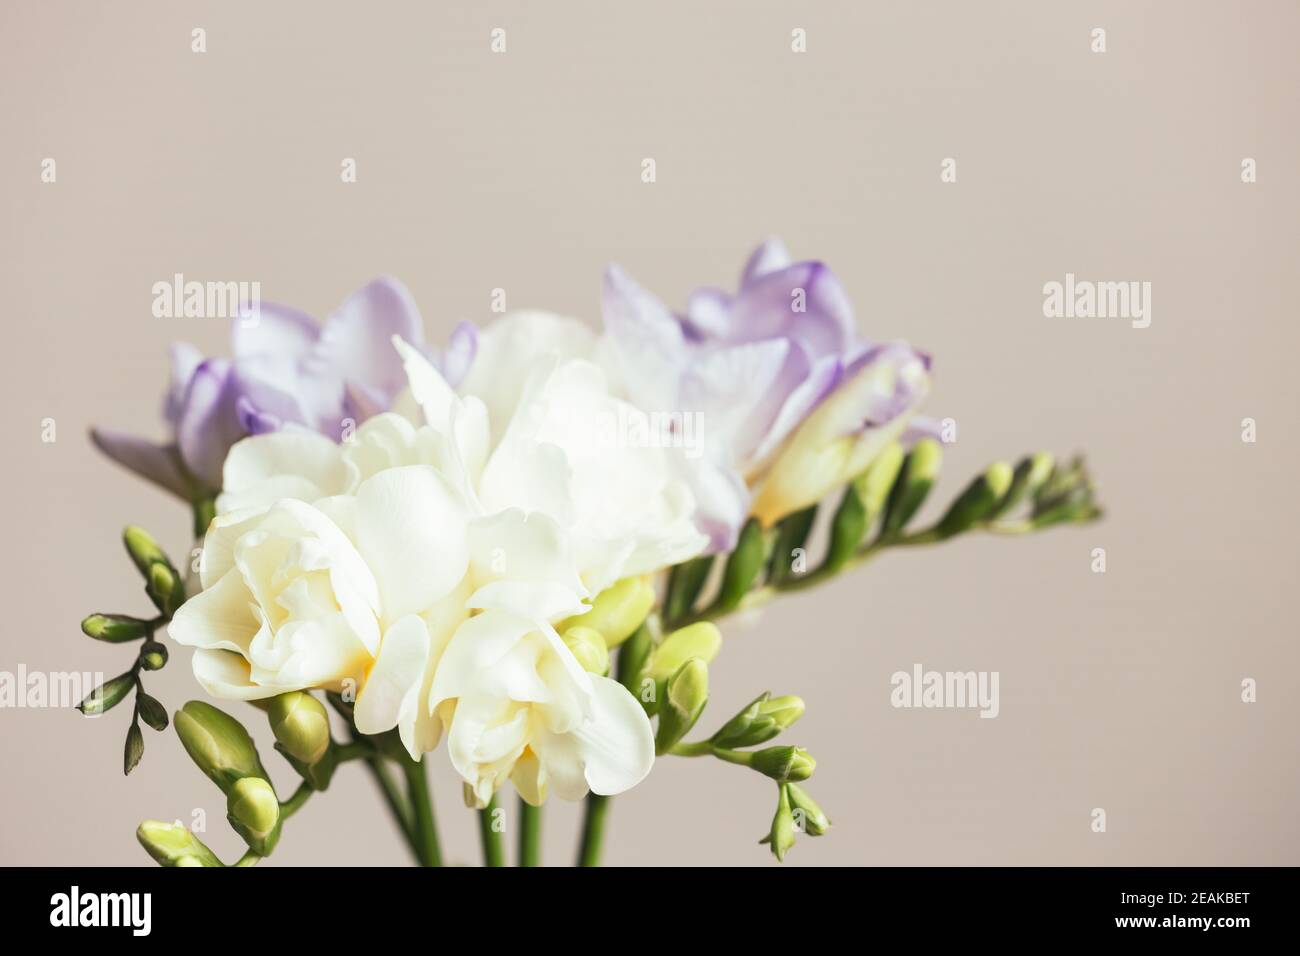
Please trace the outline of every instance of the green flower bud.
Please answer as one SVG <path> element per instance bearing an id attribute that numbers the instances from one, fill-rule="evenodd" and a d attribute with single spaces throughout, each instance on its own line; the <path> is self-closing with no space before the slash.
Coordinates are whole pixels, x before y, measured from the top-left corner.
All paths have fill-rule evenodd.
<path id="1" fill-rule="evenodd" d="M 885 447 L 867 469 L 852 482 L 853 486 L 861 500 L 867 515 L 868 523 L 881 513 L 903 466 L 905 455 L 901 445 L 895 442 Z"/>
<path id="2" fill-rule="evenodd" d="M 324 756 L 331 743 L 331 735 L 328 715 L 322 703 L 310 693 L 296 691 L 279 695 L 269 701 L 268 719 L 275 738 L 285 753 L 306 766 L 314 765 Z"/>
<path id="3" fill-rule="evenodd" d="M 664 621 L 675 622 L 687 616 L 693 611 L 696 601 L 706 582 L 714 561 L 712 554 L 689 560 L 673 567 L 669 576 L 663 608 Z"/>
<path id="4" fill-rule="evenodd" d="M 603 636 L 607 648 L 614 648 L 631 636 L 646 618 L 655 602 L 655 592 L 649 583 L 641 577 L 634 576 L 623 579 L 598 594 L 587 613 L 570 617 L 556 627 L 562 635 L 567 629 L 577 626 L 593 629 Z"/>
<path id="5" fill-rule="evenodd" d="M 160 732 L 166 729 L 168 725 L 168 715 L 162 704 L 156 699 L 141 690 L 137 690 L 136 703 L 136 711 L 140 718 L 153 729 Z"/>
<path id="6" fill-rule="evenodd" d="M 781 786 L 779 790 L 778 806 L 768 835 L 759 842 L 768 844 L 779 862 L 783 862 L 785 854 L 794 846 L 796 829 L 786 786 Z"/>
<path id="7" fill-rule="evenodd" d="M 174 715 L 174 726 L 187 752 L 199 768 L 227 795 L 236 782 L 245 777 L 266 777 L 252 739 L 239 721 L 220 710 L 204 702 L 195 700 L 189 702 Z"/>
<path id="8" fill-rule="evenodd" d="M 690 658 L 700 658 L 705 664 L 710 663 L 716 658 L 721 646 L 722 636 L 716 625 L 710 622 L 699 622 L 670 633 L 654 651 L 651 657 L 649 675 L 657 681 L 663 681 L 673 674 Z"/>
<path id="9" fill-rule="evenodd" d="M 1066 467 L 1056 468 L 1035 495 L 1032 517 L 1034 527 L 1039 528 L 1058 523 L 1091 521 L 1101 516 L 1101 510 L 1094 504 L 1092 481 L 1081 458 L 1076 458 Z"/>
<path id="10" fill-rule="evenodd" d="M 642 677 L 653 649 L 653 640 L 648 627 L 643 625 L 619 648 L 617 660 L 616 680 L 640 700 L 639 690 Z"/>
<path id="11" fill-rule="evenodd" d="M 270 783 L 263 778 L 249 776 L 236 781 L 228 793 L 228 821 L 252 850 L 263 856 L 271 854 L 279 835 L 280 809 L 278 799 Z"/>
<path id="12" fill-rule="evenodd" d="M 811 836 L 819 836 L 826 833 L 831 824 L 824 812 L 805 790 L 797 784 L 789 782 L 786 786 L 793 813 L 796 829 L 806 833 Z"/>
<path id="13" fill-rule="evenodd" d="M 983 474 L 972 481 L 950 507 L 937 526 L 939 534 L 945 537 L 961 533 L 990 514 L 1008 492 L 1013 481 L 1013 470 L 1007 462 L 994 462 Z"/>
<path id="14" fill-rule="evenodd" d="M 987 515 L 990 520 L 1007 514 L 1028 497 L 1034 496 L 1050 475 L 1054 467 L 1054 457 L 1048 453 L 1040 452 L 1034 455 L 1023 458 L 1016 466 L 1010 488 L 999 504 Z"/>
<path id="15" fill-rule="evenodd" d="M 864 538 L 868 527 L 868 513 L 854 484 L 850 484 L 845 489 L 840 503 L 832 520 L 830 540 L 823 566 L 829 571 L 838 571 L 853 557 Z"/>
<path id="16" fill-rule="evenodd" d="M 815 761 L 807 751 L 802 748 L 787 746 L 776 746 L 752 753 L 750 767 L 781 783 L 804 780 L 810 778 L 815 768 Z"/>
<path id="17" fill-rule="evenodd" d="M 816 504 L 781 518 L 777 526 L 776 537 L 770 558 L 769 573 L 771 582 L 780 582 L 794 575 L 793 565 L 796 552 L 803 548 L 813 527 L 818 509 Z"/>
<path id="18" fill-rule="evenodd" d="M 563 632 L 562 640 L 586 672 L 603 676 L 609 671 L 609 653 L 605 639 L 601 632 L 587 626 L 572 626 Z"/>
<path id="19" fill-rule="evenodd" d="M 699 658 L 690 658 L 667 680 L 664 700 L 658 711 L 659 721 L 656 739 L 656 751 L 661 754 L 668 751 L 688 733 L 698 720 L 708 701 L 708 665 Z"/>
<path id="20" fill-rule="evenodd" d="M 184 585 L 178 574 L 168 563 L 154 563 L 148 569 L 148 582 L 146 590 L 151 600 L 164 616 L 170 617 L 185 600 Z"/>
<path id="21" fill-rule="evenodd" d="M 123 540 L 128 553 L 139 572 L 147 577 L 151 566 L 156 563 L 169 564 L 167 557 L 153 537 L 143 529 L 137 526 L 128 526 L 123 532 Z"/>
<path id="22" fill-rule="evenodd" d="M 188 866 L 219 867 L 223 865 L 207 846 L 200 841 L 186 828 L 178 824 L 147 820 L 140 824 L 136 832 L 137 840 L 156 862 L 165 867 Z"/>
<path id="23" fill-rule="evenodd" d="M 91 614 L 80 623 L 83 633 L 94 639 L 110 643 L 120 643 L 138 639 L 149 635 L 151 626 L 149 622 L 125 615 L 113 614 Z"/>
<path id="24" fill-rule="evenodd" d="M 886 504 L 883 532 L 890 535 L 901 532 L 917 511 L 928 495 L 940 469 L 943 455 L 942 447 L 935 439 L 926 438 L 919 441 L 905 458 Z"/>
<path id="25" fill-rule="evenodd" d="M 169 655 L 166 646 L 159 642 L 150 640 L 141 647 L 141 663 L 145 670 L 155 671 L 164 667 L 168 661 Z"/>
<path id="26" fill-rule="evenodd" d="M 124 775 L 129 775 L 133 769 L 137 766 L 143 755 L 144 749 L 143 735 L 138 723 L 133 721 L 128 730 L 125 742 L 123 759 Z"/>
<path id="27" fill-rule="evenodd" d="M 768 693 L 764 693 L 726 723 L 712 738 L 713 745 L 726 749 L 734 749 L 758 745 L 771 739 L 796 722 L 804 713 L 805 705 L 801 698 L 792 695 L 770 698 Z"/>
<path id="28" fill-rule="evenodd" d="M 755 582 L 764 562 L 766 549 L 762 524 L 755 518 L 751 518 L 741 530 L 736 548 L 728 558 L 715 606 L 722 612 L 734 610 Z"/>
<path id="29" fill-rule="evenodd" d="M 135 677 L 130 672 L 111 679 L 95 689 L 76 706 L 85 716 L 97 716 L 107 711 L 121 702 L 135 685 Z"/>

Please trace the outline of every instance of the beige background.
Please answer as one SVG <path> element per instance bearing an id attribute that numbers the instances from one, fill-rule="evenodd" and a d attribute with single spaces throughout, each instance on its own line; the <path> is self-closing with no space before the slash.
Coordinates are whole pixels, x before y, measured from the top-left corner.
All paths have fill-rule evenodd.
<path id="1" fill-rule="evenodd" d="M 763 688 L 806 696 L 810 712 L 792 735 L 820 760 L 813 790 L 837 823 L 830 837 L 799 842 L 791 864 L 1300 864 L 1296 622 L 1297 321 L 1294 279 L 1300 235 L 1296 44 L 1296 3 L 546 3 L 418 4 L 9 2 L 0 9 L 0 276 L 6 297 L 2 669 L 115 670 L 128 654 L 81 638 L 76 623 L 87 611 L 146 609 L 116 536 L 124 523 L 143 523 L 178 551 L 188 546 L 184 510 L 97 456 L 83 436 L 92 421 L 155 433 L 166 343 L 180 337 L 222 352 L 221 323 L 151 318 L 150 285 L 166 277 L 260 280 L 264 296 L 321 314 L 376 273 L 394 273 L 410 285 L 437 340 L 461 317 L 488 320 L 490 289 L 505 287 L 512 307 L 539 306 L 598 320 L 599 271 L 610 258 L 677 305 L 696 283 L 732 284 L 752 242 L 781 234 L 796 255 L 827 259 L 848 287 L 864 334 L 907 338 L 935 353 L 937 385 L 929 408 L 961 423 L 940 490 L 946 499 L 985 462 L 1039 448 L 1089 452 L 1109 512 L 1104 524 L 1012 541 L 980 537 L 885 559 L 818 592 L 784 600 L 751 629 L 734 628 L 714 671 L 710 727 Z M 168 734 L 148 734 L 144 764 L 127 780 L 119 771 L 126 714 L 89 722 L 66 710 L 0 710 L 0 864 L 145 863 L 132 832 L 139 819 L 209 813 L 208 841 L 225 856 L 237 852 L 218 797 Z M 761 846 L 775 795 L 758 776 L 724 764 L 669 759 L 612 810 L 609 862 L 770 864 Z M 404 854 L 364 775 L 350 767 L 290 825 L 274 863 L 402 863 Z M 936 669 L 1001 671 L 1001 717 L 890 708 L 888 676 L 917 662 Z M 1043 319 L 1041 286 L 1065 275 L 1153 283 L 1153 323 Z M 442 750 L 434 758 L 444 841 L 453 860 L 478 861 L 471 821 Z M 569 861 L 577 808 L 555 802 L 546 817 L 548 862 Z M 182 650 L 150 686 L 172 708 L 198 693 Z M 508 29 L 508 54 L 489 54 L 489 30 Z M 39 182 L 41 158 L 57 159 L 58 184 Z M 1242 678 L 1259 680 L 1259 703 L 1239 701 Z M 342 158 L 357 158 L 359 183 L 340 183 Z M 1259 183 L 1240 183 L 1240 161 L 1257 158 Z M 940 184 L 939 163 L 956 157 L 959 182 Z M 639 182 L 641 158 L 657 159 L 658 183 Z M 1109 572 L 1090 573 L 1092 548 L 1107 548 Z M 192 27 L 207 29 L 208 53 L 190 53 Z M 1109 31 L 1105 55 L 1088 50 L 1094 26 Z M 1109 832 L 1090 832 L 1091 808 L 1106 808 Z M 1243 417 L 1258 419 L 1258 443 L 1240 442 Z M 790 53 L 792 28 L 807 29 L 808 53 Z M 57 443 L 40 442 L 43 418 L 57 419 Z"/>

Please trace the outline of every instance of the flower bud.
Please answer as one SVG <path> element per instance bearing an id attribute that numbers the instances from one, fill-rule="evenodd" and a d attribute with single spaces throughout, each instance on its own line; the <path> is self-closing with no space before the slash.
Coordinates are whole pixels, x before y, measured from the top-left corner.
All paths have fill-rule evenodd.
<path id="1" fill-rule="evenodd" d="M 659 721 L 656 739 L 656 751 L 661 754 L 668 751 L 688 733 L 698 720 L 708 701 L 708 665 L 699 658 L 690 658 L 667 680 L 664 700 L 658 711 Z"/>
<path id="2" fill-rule="evenodd" d="M 754 583 L 766 557 L 766 550 L 762 525 L 757 519 L 750 519 L 742 529 L 735 549 L 728 558 L 716 602 L 718 610 L 725 613 L 736 608 Z"/>
<path id="3" fill-rule="evenodd" d="M 815 761 L 805 749 L 791 746 L 775 746 L 753 753 L 750 764 L 751 767 L 781 783 L 809 779 L 815 768 Z"/>
<path id="4" fill-rule="evenodd" d="M 901 532 L 927 497 L 941 466 L 943 454 L 941 445 L 933 439 L 926 438 L 919 441 L 905 458 L 886 505 L 883 533 L 889 535 Z"/>
<path id="5" fill-rule="evenodd" d="M 866 533 L 868 525 L 868 515 L 857 488 L 850 483 L 845 489 L 832 521 L 830 539 L 824 566 L 829 572 L 839 570 L 853 557 Z"/>
<path id="6" fill-rule="evenodd" d="M 1026 456 L 1016 466 L 1010 488 L 1002 500 L 987 517 L 991 519 L 1003 516 L 1011 511 L 1024 500 L 1035 495 L 1049 477 L 1054 467 L 1054 457 L 1048 453 L 1040 452 L 1030 456 Z"/>
<path id="7" fill-rule="evenodd" d="M 151 565 L 157 563 L 168 564 L 167 557 L 153 537 L 143 529 L 137 526 L 128 526 L 123 533 L 124 544 L 131 559 L 140 573 L 147 576 Z"/>
<path id="8" fill-rule="evenodd" d="M 86 716 L 97 716 L 107 711 L 121 702 L 135 685 L 136 680 L 133 674 L 127 673 L 111 679 L 95 689 L 76 706 Z"/>
<path id="9" fill-rule="evenodd" d="M 805 706 L 802 699 L 792 695 L 770 698 L 768 693 L 764 693 L 726 723 L 712 738 L 713 745 L 726 749 L 734 749 L 758 745 L 771 739 L 796 722 L 804 712 Z"/>
<path id="10" fill-rule="evenodd" d="M 670 633 L 654 651 L 650 659 L 650 676 L 657 680 L 665 680 L 674 673 L 690 658 L 700 658 L 705 664 L 713 662 L 720 650 L 722 638 L 718 627 L 710 622 L 699 622 Z"/>
<path id="11" fill-rule="evenodd" d="M 655 601 L 655 591 L 646 580 L 636 575 L 621 580 L 598 594 L 587 613 L 570 617 L 556 627 L 562 635 L 569 628 L 580 625 L 602 634 L 607 648 L 614 648 L 630 637 L 646 618 Z"/>
<path id="12" fill-rule="evenodd" d="M 270 700 L 267 712 L 270 725 L 277 742 L 289 756 L 307 766 L 315 765 L 325 754 L 332 743 L 328 715 L 322 703 L 309 692 L 296 691 L 278 695 Z"/>
<path id="13" fill-rule="evenodd" d="M 151 640 L 142 645 L 140 658 L 143 668 L 150 671 L 159 670 L 165 666 L 169 658 L 169 654 L 165 645 L 159 642 Z"/>
<path id="14" fill-rule="evenodd" d="M 263 856 L 269 855 L 278 841 L 280 816 L 279 801 L 270 783 L 262 777 L 249 777 L 240 778 L 229 790 L 227 808 L 229 822 L 252 850 Z"/>
<path id="15" fill-rule="evenodd" d="M 825 834 L 832 824 L 820 807 L 802 787 L 794 783 L 788 783 L 786 786 L 797 830 L 804 832 L 811 836 L 819 836 Z"/>
<path id="16" fill-rule="evenodd" d="M 669 575 L 665 598 L 663 604 L 663 617 L 665 621 L 675 622 L 690 614 L 706 582 L 714 561 L 714 555 L 705 555 L 684 562 L 673 567 Z"/>
<path id="17" fill-rule="evenodd" d="M 83 633 L 94 639 L 110 643 L 121 643 L 149 636 L 151 626 L 149 622 L 125 615 L 113 614 L 92 614 L 84 619 L 81 624 Z"/>
<path id="18" fill-rule="evenodd" d="M 136 832 L 137 840 L 156 862 L 165 867 L 190 866 L 219 867 L 223 865 L 207 846 L 200 841 L 186 828 L 178 824 L 147 820 L 140 824 Z"/>
<path id="19" fill-rule="evenodd" d="M 783 862 L 785 854 L 794 846 L 796 829 L 786 786 L 781 786 L 779 790 L 778 806 L 768 835 L 759 842 L 768 844 L 779 862 Z"/>
<path id="20" fill-rule="evenodd" d="M 228 795 L 236 782 L 245 777 L 266 777 L 252 739 L 239 721 L 220 710 L 204 702 L 195 700 L 189 702 L 174 715 L 174 726 L 187 752 L 199 768 Z"/>
<path id="21" fill-rule="evenodd" d="M 146 590 L 151 600 L 164 616 L 170 617 L 185 600 L 184 583 L 173 567 L 165 563 L 153 563 L 148 570 L 148 582 Z"/>
<path id="22" fill-rule="evenodd" d="M 601 632 L 587 626 L 573 626 L 563 632 L 563 641 L 586 672 L 603 676 L 609 671 L 609 653 L 605 638 Z"/>
<path id="23" fill-rule="evenodd" d="M 870 521 L 881 513 L 903 465 L 905 455 L 901 445 L 897 442 L 892 442 L 884 448 L 868 468 L 854 480 L 853 484 L 861 499 Z"/>
<path id="24" fill-rule="evenodd" d="M 1007 462 L 995 462 L 981 475 L 972 481 L 950 507 L 936 527 L 940 535 L 945 537 L 961 533 L 983 519 L 995 509 L 1010 489 L 1013 479 L 1013 470 Z"/>

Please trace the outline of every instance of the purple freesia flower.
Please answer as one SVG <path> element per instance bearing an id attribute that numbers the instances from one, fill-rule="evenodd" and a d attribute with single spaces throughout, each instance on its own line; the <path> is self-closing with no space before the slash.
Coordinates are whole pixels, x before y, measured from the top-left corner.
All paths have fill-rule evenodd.
<path id="1" fill-rule="evenodd" d="M 400 357 L 391 342 L 394 334 L 425 351 L 422 321 L 409 291 L 397 279 L 378 278 L 346 299 L 322 324 L 295 309 L 266 303 L 245 305 L 232 327 L 232 358 L 204 358 L 195 347 L 181 343 L 171 348 L 171 381 L 163 408 L 173 439 L 164 445 L 106 428 L 92 429 L 92 439 L 99 449 L 123 466 L 190 501 L 220 491 L 222 467 L 230 446 L 247 435 L 268 432 L 290 424 L 310 428 L 338 441 L 348 420 L 357 423 L 389 407 L 407 384 Z M 474 326 L 463 322 L 453 333 L 448 350 L 434 360 L 453 384 L 465 374 L 476 348 Z"/>
<path id="2" fill-rule="evenodd" d="M 705 453 L 686 467 L 697 502 L 699 523 L 715 551 L 730 549 L 750 511 L 751 491 L 797 429 L 823 401 L 873 361 L 908 361 L 919 355 L 901 344 L 883 350 L 858 337 L 848 296 L 832 272 L 821 261 L 792 262 L 782 242 L 774 239 L 762 243 L 748 258 L 736 294 L 707 287 L 690 294 L 684 314 L 676 314 L 614 265 L 605 274 L 602 311 L 613 358 L 632 401 L 648 411 L 697 413 L 705 440 Z M 851 411 L 860 429 L 879 428 L 882 411 L 909 414 L 919 396 L 908 392 L 887 403 L 878 395 L 865 396 Z"/>

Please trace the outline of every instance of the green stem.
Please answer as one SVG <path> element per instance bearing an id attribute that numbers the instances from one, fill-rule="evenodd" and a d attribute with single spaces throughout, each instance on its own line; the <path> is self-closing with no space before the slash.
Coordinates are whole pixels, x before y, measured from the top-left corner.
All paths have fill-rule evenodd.
<path id="1" fill-rule="evenodd" d="M 415 840 L 421 862 L 424 866 L 435 867 L 441 866 L 441 857 L 434 816 L 434 811 L 424 763 L 407 760 L 402 763 L 407 780 L 409 801 L 412 809 Z"/>
<path id="2" fill-rule="evenodd" d="M 495 795 L 485 807 L 478 811 L 480 837 L 484 860 L 484 867 L 501 867 L 505 865 L 504 841 L 501 833 L 494 826 L 497 803 Z"/>
<path id="3" fill-rule="evenodd" d="M 371 747 L 367 744 L 359 741 L 355 741 L 345 744 L 334 744 L 337 763 L 342 763 L 352 760 L 366 758 L 373 752 Z"/>
<path id="4" fill-rule="evenodd" d="M 239 860 L 232 864 L 233 867 L 254 867 L 263 858 L 254 851 L 250 849 L 243 854 Z"/>
<path id="5" fill-rule="evenodd" d="M 532 806 L 520 797 L 519 803 L 520 825 L 519 833 L 518 866 L 525 867 L 535 867 L 540 866 L 541 808 Z"/>
<path id="6" fill-rule="evenodd" d="M 289 799 L 280 803 L 280 818 L 283 822 L 296 813 L 312 794 L 313 788 L 307 783 L 303 781 Z"/>
<path id="7" fill-rule="evenodd" d="M 750 751 L 739 751 L 715 747 L 710 741 L 706 740 L 693 743 L 681 743 L 667 751 L 675 756 L 692 757 L 711 755 L 726 762 L 744 766 L 751 766 L 754 752 Z"/>
<path id="8" fill-rule="evenodd" d="M 604 831 L 610 799 L 608 796 L 589 793 L 587 797 L 581 842 L 578 859 L 578 867 L 592 867 L 599 866 Z"/>
<path id="9" fill-rule="evenodd" d="M 420 862 L 421 857 L 409 808 L 398 786 L 393 780 L 383 759 L 375 754 L 366 758 L 366 765 L 379 788 L 391 813 L 398 824 L 412 852 Z"/>

